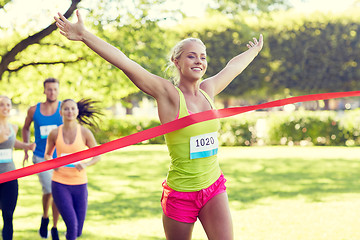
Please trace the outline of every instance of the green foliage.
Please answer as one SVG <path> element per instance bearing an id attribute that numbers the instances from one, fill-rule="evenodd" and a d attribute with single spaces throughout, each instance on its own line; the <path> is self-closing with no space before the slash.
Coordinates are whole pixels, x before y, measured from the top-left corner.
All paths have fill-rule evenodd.
<path id="1" fill-rule="evenodd" d="M 219 72 L 231 58 L 246 50 L 246 43 L 254 37 L 258 37 L 260 33 L 264 34 L 265 40 L 263 49 L 253 62 L 221 93 L 220 97 L 238 96 L 257 101 L 266 99 L 277 94 L 284 96 L 306 93 L 313 93 L 339 91 L 349 91 L 359 88 L 360 69 L 358 67 L 360 60 L 359 50 L 360 46 L 360 24 L 355 12 L 349 12 L 345 15 L 325 15 L 319 13 L 307 16 L 288 12 L 277 12 L 260 18 L 256 18 L 246 13 L 235 18 L 213 13 L 202 20 L 181 23 L 179 35 L 182 39 L 189 36 L 201 38 L 207 47 L 208 59 L 208 68 L 206 78 Z"/>
<path id="2" fill-rule="evenodd" d="M 221 14 L 214 13 L 194 22 L 194 19 L 189 19 L 181 23 L 178 29 L 178 34 L 180 39 L 190 37 L 200 38 L 206 46 L 208 66 L 206 74 L 204 78 L 210 77 L 216 74 L 225 67 L 228 62 L 234 57 L 242 52 L 247 50 L 246 44 L 254 37 L 259 37 L 260 33 L 257 28 L 252 28 L 247 22 L 236 19 L 231 19 Z M 249 67 L 234 80 L 230 84 L 220 95 L 221 98 L 226 98 L 230 96 L 238 96 L 247 97 L 257 90 L 255 98 L 258 98 L 259 91 L 265 87 L 267 78 L 266 77 L 269 71 L 266 54 L 261 53 Z M 268 51 L 265 47 L 264 52 Z"/>
<path id="3" fill-rule="evenodd" d="M 129 80 L 123 72 L 111 65 L 91 51 L 82 43 L 69 41 L 56 31 L 37 44 L 30 46 L 16 56 L 16 60 L 9 65 L 12 70 L 25 65 L 30 65 L 14 72 L 5 72 L 0 83 L 0 94 L 5 94 L 12 98 L 15 104 L 31 105 L 43 100 L 42 89 L 42 81 L 48 77 L 54 77 L 60 79 L 60 99 L 67 98 L 81 99 L 85 97 L 100 101 L 106 107 L 112 106 L 116 102 L 129 95 L 140 91 Z M 97 35 L 120 49 L 132 59 L 154 74 L 162 75 L 166 65 L 167 54 L 173 44 L 172 39 L 172 33 L 166 33 L 158 24 L 159 19 L 150 19 L 147 7 L 152 4 L 160 4 L 164 1 L 148 0 L 136 2 L 132 5 L 126 5 L 124 1 L 107 1 L 93 2 L 89 5 L 89 1 L 82 1 L 79 6 L 88 28 Z M 6 38 L 1 44 L 0 53 L 2 57 L 10 47 L 25 37 L 17 37 L 15 33 L 11 38 Z M 107 14 L 108 9 L 119 9 L 122 15 Z M 93 10 L 86 14 L 83 9 L 89 8 Z M 70 21 L 76 21 L 76 17 L 72 17 Z M 36 64 L 40 62 L 49 64 Z"/>
<path id="4" fill-rule="evenodd" d="M 289 7 L 289 4 L 287 0 L 248 0 L 244 1 L 232 0 L 216 0 L 217 5 L 213 8 L 218 11 L 229 14 L 236 15 L 244 12 L 247 11 L 254 13 L 270 12 L 275 10 L 278 9 L 283 9 Z"/>
<path id="5" fill-rule="evenodd" d="M 344 137 L 346 145 L 351 146 L 359 146 L 360 144 L 360 109 L 357 109 L 357 110 L 345 112 L 347 113 L 343 115 L 341 119 L 341 127 Z"/>
<path id="6" fill-rule="evenodd" d="M 1 9 L 8 3 L 12 1 L 10 0 L 0 0 L 0 9 Z"/>
<path id="7" fill-rule="evenodd" d="M 266 144 L 269 145 L 304 145 L 327 146 L 360 146 L 360 110 L 354 110 L 341 113 L 333 111 L 296 111 L 291 113 L 281 112 L 257 112 L 221 119 L 221 124 L 219 132 L 219 144 L 223 146 L 249 146 Z M 160 125 L 159 120 L 152 118 L 136 117 L 129 115 L 116 119 L 102 119 L 99 130 L 94 130 L 94 135 L 100 144 L 136 133 Z M 140 144 L 164 144 L 164 137 L 161 136 L 141 142 Z"/>
<path id="8" fill-rule="evenodd" d="M 114 140 L 123 137 L 142 131 L 146 129 L 152 128 L 159 125 L 159 121 L 155 119 L 142 117 L 134 117 L 130 115 L 117 119 L 102 119 L 100 127 L 98 130 L 94 131 L 94 135 L 97 140 L 100 144 Z M 164 143 L 164 136 L 160 136 L 155 138 L 147 140 L 141 143 L 153 144 Z"/>
<path id="9" fill-rule="evenodd" d="M 311 144 L 321 146 L 321 145 L 334 146 L 352 146 L 360 144 L 360 136 L 359 138 L 360 126 L 355 119 L 360 119 L 360 110 L 348 111 L 343 114 L 341 114 L 331 111 L 327 111 L 315 112 L 311 111 L 303 112 L 296 112 L 289 114 L 284 113 L 282 114 L 272 114 L 268 122 L 269 127 L 268 138 L 269 144 Z"/>
<path id="10" fill-rule="evenodd" d="M 358 66 L 360 62 L 360 57 L 358 53 L 360 48 L 359 23 L 350 16 L 328 16 L 317 14 L 309 17 L 308 19 L 298 16 L 291 18 L 288 17 L 286 23 L 274 20 L 273 26 L 268 26 L 270 31 L 267 39 L 270 52 L 270 60 L 271 71 L 269 72 L 271 85 L 270 92 L 282 92 L 284 88 L 288 88 L 294 93 L 340 91 L 348 91 L 356 89 L 360 87 L 359 81 L 360 73 Z"/>
<path id="11" fill-rule="evenodd" d="M 270 118 L 269 129 L 269 141 L 274 144 L 287 144 L 292 143 L 298 144 L 302 141 L 307 144 L 311 143 L 315 145 L 345 145 L 345 138 L 338 120 L 336 120 L 336 113 L 334 112 L 320 111 L 322 112 L 297 112 L 290 114 L 278 114 Z"/>
<path id="12" fill-rule="evenodd" d="M 284 0 L 258 1 L 218 1 L 218 5 L 202 19 L 188 18 L 179 25 L 169 28 L 161 25 L 162 13 L 155 17 L 149 13 L 149 6 L 162 5 L 165 0 L 152 0 L 136 1 L 130 5 L 123 1 L 114 1 L 103 0 L 94 2 L 82 1 L 79 6 L 84 16 L 88 28 L 97 35 L 117 47 L 132 59 L 154 74 L 167 77 L 164 72 L 167 65 L 167 55 L 176 41 L 189 36 L 201 38 L 207 46 L 209 67 L 205 77 L 216 75 L 231 58 L 246 50 L 247 42 L 261 33 L 265 35 L 265 44 L 263 50 L 243 73 L 238 76 L 219 96 L 225 99 L 231 96 L 246 98 L 254 103 L 270 98 L 276 94 L 284 96 L 306 93 L 353 90 L 359 88 L 360 68 L 358 67 L 360 62 L 360 26 L 356 10 L 350 11 L 345 15 L 330 16 L 317 13 L 306 17 L 292 12 L 283 12 L 275 11 L 260 17 L 255 11 L 267 11 L 282 8 L 289 2 Z M 5 72 L 0 83 L 0 94 L 5 94 L 12 98 L 14 103 L 28 106 L 42 100 L 42 81 L 48 77 L 55 77 L 61 80 L 60 99 L 71 97 L 76 99 L 89 97 L 102 102 L 105 108 L 117 102 L 125 102 L 124 98 L 130 95 L 138 96 L 139 91 L 129 80 L 124 73 L 106 62 L 81 43 L 70 42 L 56 31 L 37 44 L 33 44 L 17 55 L 15 61 L 8 66 L 12 69 L 28 66 L 14 72 Z M 25 37 L 16 31 L 13 35 L 1 35 L 0 54 L 2 56 Z M 222 14 L 231 10 L 238 13 L 230 15 Z M 71 21 L 77 20 L 72 16 Z M 108 9 L 113 9 L 109 14 Z"/>
<path id="13" fill-rule="evenodd" d="M 246 117 L 242 116 L 234 117 L 221 120 L 221 127 L 219 131 L 219 143 L 223 146 L 248 146 L 253 145 L 256 141 L 256 131 L 255 133 L 256 118 L 249 116 Z"/>
<path id="14" fill-rule="evenodd" d="M 100 144 L 104 143 L 123 137 L 160 125 L 159 120 L 152 118 L 136 117 L 128 115 L 124 117 L 116 119 L 102 119 L 100 128 L 94 131 L 95 137 Z M 219 139 L 220 145 L 229 146 L 250 146 L 256 142 L 256 138 L 254 126 L 256 122 L 256 118 L 250 117 L 241 117 L 237 118 L 229 118 L 221 120 L 221 125 Z M 153 138 L 140 143 L 141 144 L 163 144 L 165 143 L 163 135 L 158 137 Z"/>

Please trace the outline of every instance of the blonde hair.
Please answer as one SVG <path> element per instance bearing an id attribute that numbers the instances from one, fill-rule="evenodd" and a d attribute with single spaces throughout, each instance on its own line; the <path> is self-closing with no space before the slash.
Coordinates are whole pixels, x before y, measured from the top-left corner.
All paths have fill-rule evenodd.
<path id="1" fill-rule="evenodd" d="M 8 96 L 4 95 L 0 95 L 0 103 L 3 99 L 7 99 L 11 102 L 10 103 L 12 109 L 12 101 Z"/>
<path id="2" fill-rule="evenodd" d="M 206 51 L 206 47 L 205 45 L 200 39 L 196 38 L 186 38 L 177 43 L 172 49 L 170 53 L 168 65 L 166 69 L 166 71 L 170 70 L 170 77 L 176 86 L 178 84 L 179 80 L 179 73 L 174 63 L 175 60 L 180 58 L 181 55 L 184 51 L 185 45 L 190 42 L 196 42 L 202 45 L 205 49 Z"/>
<path id="3" fill-rule="evenodd" d="M 6 98 L 11 100 L 8 96 L 4 95 L 0 95 L 0 98 Z"/>
<path id="4" fill-rule="evenodd" d="M 4 95 L 0 95 L 0 99 L 6 99 L 10 100 L 11 104 L 12 102 L 12 101 L 8 96 Z"/>

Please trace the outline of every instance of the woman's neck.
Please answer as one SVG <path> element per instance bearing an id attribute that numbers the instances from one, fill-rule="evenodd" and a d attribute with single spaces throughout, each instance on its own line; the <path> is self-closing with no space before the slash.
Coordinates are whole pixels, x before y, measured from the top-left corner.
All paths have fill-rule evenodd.
<path id="1" fill-rule="evenodd" d="M 69 121 L 64 121 L 63 126 L 63 128 L 68 129 L 76 128 L 78 123 L 76 120 L 73 120 Z"/>
<path id="2" fill-rule="evenodd" d="M 6 117 L 0 117 L 0 126 L 7 126 L 8 125 L 8 121 Z"/>
<path id="3" fill-rule="evenodd" d="M 178 86 L 180 90 L 184 93 L 191 93 L 195 95 L 198 93 L 200 84 L 200 81 L 193 82 L 185 81 L 180 81 Z"/>

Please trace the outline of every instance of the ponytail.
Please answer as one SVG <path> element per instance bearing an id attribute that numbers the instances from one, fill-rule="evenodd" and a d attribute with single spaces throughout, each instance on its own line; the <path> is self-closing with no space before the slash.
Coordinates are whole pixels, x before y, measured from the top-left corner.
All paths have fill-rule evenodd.
<path id="1" fill-rule="evenodd" d="M 94 105 L 98 103 L 98 101 L 90 100 L 92 99 L 81 99 L 81 100 L 77 102 L 76 101 L 79 112 L 77 119 L 81 125 L 87 125 L 91 127 L 98 127 L 98 125 L 96 121 L 99 117 L 99 116 L 103 115 L 103 114 L 99 108 L 94 106 Z M 61 107 L 65 102 L 70 101 L 75 101 L 71 99 L 67 99 L 63 101 Z"/>

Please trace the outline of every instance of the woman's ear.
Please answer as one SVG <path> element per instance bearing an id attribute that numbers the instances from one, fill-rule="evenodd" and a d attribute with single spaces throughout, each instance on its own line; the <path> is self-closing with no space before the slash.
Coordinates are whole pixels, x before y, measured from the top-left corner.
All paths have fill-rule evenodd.
<path id="1" fill-rule="evenodd" d="M 179 61 L 178 59 L 174 59 L 173 62 L 176 67 L 176 68 L 180 70 Z"/>

